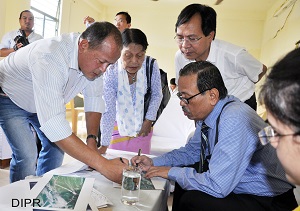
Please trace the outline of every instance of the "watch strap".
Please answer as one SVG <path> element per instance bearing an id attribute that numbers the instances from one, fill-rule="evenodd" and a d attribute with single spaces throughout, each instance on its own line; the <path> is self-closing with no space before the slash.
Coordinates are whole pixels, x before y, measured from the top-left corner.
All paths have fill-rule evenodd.
<path id="1" fill-rule="evenodd" d="M 92 138 L 96 141 L 97 144 L 98 142 L 98 137 L 97 136 L 93 134 L 89 134 L 87 137 L 87 139 Z"/>

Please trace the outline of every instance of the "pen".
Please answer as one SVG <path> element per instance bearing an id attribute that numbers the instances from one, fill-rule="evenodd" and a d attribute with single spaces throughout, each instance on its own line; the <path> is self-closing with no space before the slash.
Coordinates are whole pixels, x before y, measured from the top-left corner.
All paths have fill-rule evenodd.
<path id="1" fill-rule="evenodd" d="M 138 152 L 138 156 L 142 155 L 141 154 L 141 149 L 139 149 Z M 137 162 L 136 167 L 138 167 L 138 163 Z"/>

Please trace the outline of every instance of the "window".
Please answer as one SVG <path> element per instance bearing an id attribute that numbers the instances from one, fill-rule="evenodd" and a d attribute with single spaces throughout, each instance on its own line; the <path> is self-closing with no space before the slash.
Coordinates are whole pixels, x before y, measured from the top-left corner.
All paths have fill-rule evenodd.
<path id="1" fill-rule="evenodd" d="M 58 35 L 60 8 L 61 0 L 31 0 L 31 11 L 33 14 L 35 18 L 35 23 L 34 28 L 35 32 L 41 35 L 45 38 L 53 37 Z"/>

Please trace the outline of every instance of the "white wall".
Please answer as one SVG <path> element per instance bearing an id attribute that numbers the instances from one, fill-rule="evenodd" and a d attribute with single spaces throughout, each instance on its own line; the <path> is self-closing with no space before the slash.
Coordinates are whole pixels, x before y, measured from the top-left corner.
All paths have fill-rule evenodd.
<path id="1" fill-rule="evenodd" d="M 106 19 L 113 19 L 118 11 L 128 11 L 132 18 L 132 27 L 141 29 L 147 36 L 149 44 L 147 54 L 156 58 L 160 67 L 168 72 L 168 78 L 175 77 L 174 64 L 174 55 L 178 48 L 178 47 L 174 40 L 175 32 L 175 24 L 178 16 L 183 7 L 177 8 L 176 7 L 160 8 L 154 6 L 147 8 L 137 8 L 133 5 L 128 5 L 124 7 L 111 7 L 106 9 L 107 13 Z M 221 39 L 246 47 L 252 55 L 253 54 L 257 59 L 260 59 L 261 49 L 261 42 L 263 34 L 264 21 L 266 14 L 260 13 L 259 12 L 254 14 L 235 10 L 231 11 L 223 11 L 217 8 L 215 8 L 217 12 L 217 34 L 216 38 Z"/>
<path id="2" fill-rule="evenodd" d="M 62 0 L 62 7 L 61 20 L 60 33 L 76 32 L 80 32 L 84 31 L 86 27 L 83 23 L 83 21 L 84 17 L 88 15 L 95 18 L 97 20 L 102 19 L 105 15 L 105 7 L 102 5 L 96 0 L 76 0 L 78 1 L 70 0 Z"/>
<path id="3" fill-rule="evenodd" d="M 1 40 L 3 36 L 6 32 L 18 29 L 20 26 L 19 22 L 19 18 L 20 12 L 27 9 L 29 10 L 30 8 L 30 0 L 21 0 L 23 1 L 17 0 L 1 0 L 0 3 L 0 36 Z"/>
<path id="4" fill-rule="evenodd" d="M 277 10 L 282 3 L 282 0 L 277 0 L 273 7 L 269 10 L 266 19 L 264 26 L 264 31 L 262 39 L 261 61 L 263 61 L 268 67 L 272 67 L 273 64 L 287 53 L 295 48 L 295 43 L 300 40 L 300 1 L 297 1 L 294 8 L 289 8 L 283 13 L 277 17 L 273 17 L 274 12 Z M 259 91 L 259 86 L 265 81 L 263 80 L 256 85 Z"/>
<path id="5" fill-rule="evenodd" d="M 264 27 L 264 32 L 262 40 L 262 53 L 261 58 L 270 66 L 280 58 L 288 52 L 295 48 L 295 43 L 300 40 L 300 1 L 297 1 L 294 7 L 289 8 L 283 13 L 277 17 L 272 17 L 277 8 L 281 5 L 282 1 L 278 0 L 270 10 L 269 9 L 266 19 Z"/>
<path id="6" fill-rule="evenodd" d="M 183 8 L 169 7 L 168 8 L 158 7 L 153 2 L 153 6 L 148 8 L 136 8 L 134 4 L 121 7 L 116 6 L 108 8 L 100 4 L 101 0 L 63 0 L 60 33 L 75 32 L 82 32 L 85 28 L 83 22 L 83 18 L 88 15 L 93 17 L 98 21 L 100 20 L 113 21 L 116 13 L 120 11 L 127 11 L 132 17 L 132 27 L 142 29 L 147 36 L 149 44 L 147 54 L 156 58 L 161 68 L 168 72 L 168 78 L 175 77 L 174 68 L 174 55 L 178 47 L 174 40 L 175 30 L 175 24 L 178 15 Z M 300 39 L 300 32 L 299 28 L 300 22 L 300 1 L 297 1 L 295 6 L 282 29 L 275 38 L 273 38 L 278 30 L 283 26 L 286 19 L 288 10 L 277 18 L 272 17 L 273 13 L 283 2 L 283 0 L 277 0 L 267 14 L 259 12 L 255 13 L 235 10 L 223 10 L 222 7 L 216 7 L 217 15 L 217 30 L 216 37 L 236 44 L 244 47 L 258 59 L 268 66 L 270 66 L 280 57 L 289 51 L 294 48 L 294 43 Z M 0 33 L 1 38 L 5 32 L 15 29 L 19 27 L 18 19 L 20 11 L 30 8 L 30 0 L 0 0 L 0 16 L 1 20 Z"/>
<path id="7" fill-rule="evenodd" d="M 5 30 L 5 24 L 6 8 L 6 1 L 0 1 L 0 21 L 1 19 L 0 24 L 0 36 L 1 38 L 4 34 Z"/>

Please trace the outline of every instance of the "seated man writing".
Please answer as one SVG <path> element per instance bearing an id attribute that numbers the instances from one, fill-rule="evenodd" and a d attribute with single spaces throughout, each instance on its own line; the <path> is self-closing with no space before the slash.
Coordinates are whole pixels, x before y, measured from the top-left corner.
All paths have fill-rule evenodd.
<path id="1" fill-rule="evenodd" d="M 291 210 L 297 206 L 293 191 L 294 186 L 286 180 L 283 169 L 279 162 L 274 149 L 270 146 L 263 147 L 259 141 L 258 132 L 267 125 L 249 106 L 233 96 L 228 95 L 221 75 L 217 67 L 205 60 L 188 64 L 179 72 L 178 91 L 178 96 L 181 100 L 180 104 L 185 115 L 190 119 L 196 121 L 196 130 L 194 135 L 185 146 L 167 153 L 159 157 L 151 159 L 145 156 L 136 156 L 132 158 L 133 165 L 137 164 L 147 172 L 146 177 L 158 176 L 176 181 L 172 210 L 226 210 L 230 211 L 235 210 L 251 211 L 256 210 Z"/>

